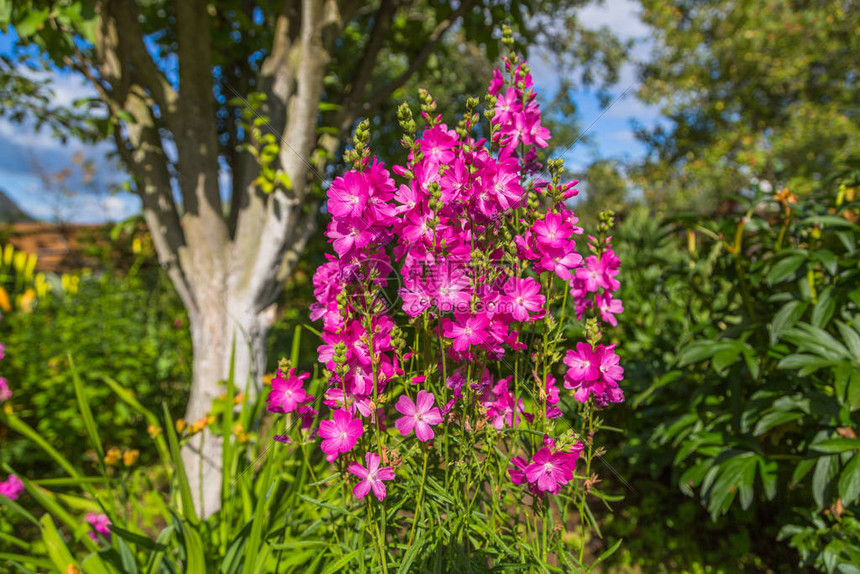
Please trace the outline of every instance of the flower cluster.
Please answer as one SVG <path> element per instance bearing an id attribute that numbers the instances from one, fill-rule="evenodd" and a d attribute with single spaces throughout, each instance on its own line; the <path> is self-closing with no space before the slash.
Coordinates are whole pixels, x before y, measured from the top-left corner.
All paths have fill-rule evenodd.
<path id="1" fill-rule="evenodd" d="M 371 492 L 381 501 L 398 465 L 380 466 L 392 453 L 386 417 L 406 442 L 414 435 L 426 456 L 440 430 L 453 422 L 461 436 L 476 429 L 503 430 L 535 425 L 549 434 L 564 415 L 562 391 L 590 409 L 624 400 L 619 385 L 623 375 L 614 345 L 601 345 L 598 320 L 614 326 L 622 303 L 614 297 L 620 263 L 606 234 L 612 224 L 603 225 L 598 236 L 579 241 L 584 232 L 567 201 L 577 194 L 574 182 L 561 182 L 562 162 L 549 159 L 546 170 L 552 178 L 545 180 L 540 149 L 547 147 L 550 133 L 543 125 L 528 65 L 513 56 L 494 74 L 483 115 L 489 122 L 479 129 L 478 99 L 468 98 L 466 115 L 455 127 L 442 122 L 431 95 L 421 91 L 423 130 L 419 133 L 411 111 L 405 104 L 397 111 L 408 161 L 389 169 L 369 152 L 368 122 L 361 122 L 346 160 L 353 168 L 331 182 L 327 206 L 331 219 L 325 232 L 334 250 L 315 274 L 311 319 L 323 321 L 319 360 L 325 367 L 327 385 L 322 398 L 330 413 L 316 431 L 328 461 L 335 462 L 359 480 L 352 492 L 361 499 Z M 528 442 L 531 460 L 511 453 L 509 473 L 513 483 L 526 485 L 535 494 L 557 493 L 571 480 L 584 443 L 573 439 L 560 448 L 548 434 L 541 449 Z M 311 398 L 303 388 L 305 377 L 291 372 L 272 381 L 269 411 L 287 413 L 307 408 Z M 564 315 L 569 301 L 578 321 L 587 317 L 592 324 L 585 341 L 564 349 Z M 580 253 L 579 242 L 591 252 Z M 562 358 L 567 371 L 558 370 Z"/>

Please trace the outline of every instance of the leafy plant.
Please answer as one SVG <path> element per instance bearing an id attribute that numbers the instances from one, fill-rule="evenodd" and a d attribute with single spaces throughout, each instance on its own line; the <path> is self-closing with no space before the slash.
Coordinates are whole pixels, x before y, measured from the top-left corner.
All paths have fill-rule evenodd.
<path id="1" fill-rule="evenodd" d="M 713 520 L 736 509 L 754 511 L 759 519 L 749 525 L 773 540 L 777 536 L 799 550 L 801 564 L 832 571 L 851 572 L 860 550 L 860 532 L 856 528 L 858 489 L 857 429 L 860 424 L 860 353 L 860 337 L 857 203 L 853 200 L 852 175 L 828 183 L 819 194 L 799 201 L 786 190 L 772 196 L 761 192 L 750 198 L 736 197 L 743 211 L 716 221 L 679 216 L 658 241 L 666 258 L 663 267 L 651 270 L 650 282 L 639 282 L 645 295 L 624 293 L 626 303 L 637 318 L 632 334 L 628 325 L 628 371 L 633 389 L 634 432 L 639 438 L 628 445 L 625 452 L 656 475 L 669 472 L 685 494 L 698 496 Z"/>

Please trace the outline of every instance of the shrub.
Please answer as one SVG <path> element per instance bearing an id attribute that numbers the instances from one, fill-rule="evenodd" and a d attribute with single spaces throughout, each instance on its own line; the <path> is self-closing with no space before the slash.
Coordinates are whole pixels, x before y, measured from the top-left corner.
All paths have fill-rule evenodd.
<path id="1" fill-rule="evenodd" d="M 827 182 L 819 194 L 798 199 L 785 191 L 737 199 L 743 210 L 719 220 L 678 217 L 660 232 L 647 234 L 651 244 L 637 240 L 641 254 L 627 270 L 629 284 L 638 288 L 621 290 L 631 319 L 624 326 L 626 344 L 623 351 L 631 387 L 631 437 L 624 451 L 635 469 L 650 471 L 651 477 L 671 477 L 686 495 L 696 496 L 726 534 L 741 528 L 750 533 L 751 549 L 766 564 L 794 571 L 797 563 L 830 571 L 850 572 L 860 556 L 860 532 L 856 523 L 858 488 L 857 428 L 860 421 L 860 346 L 857 202 L 852 200 L 851 178 Z M 799 556 L 790 558 L 776 538 L 798 550 Z M 745 561 L 741 554 L 733 555 L 739 565 Z M 667 500 L 666 512 L 675 513 Z"/>

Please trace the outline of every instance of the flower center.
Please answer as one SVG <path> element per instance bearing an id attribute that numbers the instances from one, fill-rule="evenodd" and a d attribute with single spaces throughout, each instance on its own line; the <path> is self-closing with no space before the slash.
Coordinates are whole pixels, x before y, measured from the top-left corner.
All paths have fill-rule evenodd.
<path id="1" fill-rule="evenodd" d="M 543 469 L 545 473 L 550 474 L 554 471 L 554 464 L 550 462 L 548 462 L 543 465 Z"/>

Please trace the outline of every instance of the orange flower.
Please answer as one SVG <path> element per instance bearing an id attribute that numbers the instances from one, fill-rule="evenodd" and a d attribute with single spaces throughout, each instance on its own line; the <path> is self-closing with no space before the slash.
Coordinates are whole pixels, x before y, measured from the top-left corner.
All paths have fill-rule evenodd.
<path id="1" fill-rule="evenodd" d="M 208 418 L 204 416 L 193 423 L 191 430 L 192 434 L 195 434 L 203 430 L 207 426 Z"/>
<path id="2" fill-rule="evenodd" d="M 150 437 L 154 439 L 158 436 L 159 436 L 162 431 L 161 427 L 151 424 L 147 426 L 147 431 Z"/>
<path id="3" fill-rule="evenodd" d="M 117 447 L 112 447 L 107 451 L 103 461 L 109 466 L 113 466 L 117 464 L 122 457 L 122 451 Z"/>
<path id="4" fill-rule="evenodd" d="M 138 459 L 140 454 L 138 449 L 132 449 L 126 451 L 123 455 L 123 462 L 126 467 L 132 466 Z"/>
<path id="5" fill-rule="evenodd" d="M 178 419 L 175 424 L 177 432 L 181 432 L 180 433 L 184 431 L 187 425 L 185 419 Z"/>

